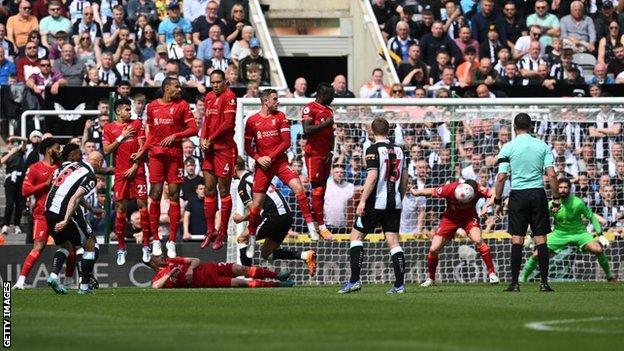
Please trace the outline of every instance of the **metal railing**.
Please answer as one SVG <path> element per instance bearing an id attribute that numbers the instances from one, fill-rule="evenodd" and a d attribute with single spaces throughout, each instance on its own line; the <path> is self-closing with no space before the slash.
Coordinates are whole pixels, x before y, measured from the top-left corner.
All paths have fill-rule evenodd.
<path id="1" fill-rule="evenodd" d="M 391 84 L 400 83 L 400 81 L 393 62 L 378 24 L 370 1 L 368 0 L 360 0 L 360 4 L 364 15 L 363 19 L 373 40 L 376 45 L 377 49 L 381 51 L 385 60 L 385 67 L 386 73 L 389 73 L 390 82 Z"/>

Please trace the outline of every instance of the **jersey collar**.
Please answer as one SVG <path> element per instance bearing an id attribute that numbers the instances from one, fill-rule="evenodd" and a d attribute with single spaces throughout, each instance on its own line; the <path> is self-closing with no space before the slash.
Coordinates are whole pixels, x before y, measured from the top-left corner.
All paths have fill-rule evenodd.
<path id="1" fill-rule="evenodd" d="M 390 143 L 389 139 L 381 139 L 383 140 L 379 140 L 375 142 L 375 144 L 382 143 Z"/>

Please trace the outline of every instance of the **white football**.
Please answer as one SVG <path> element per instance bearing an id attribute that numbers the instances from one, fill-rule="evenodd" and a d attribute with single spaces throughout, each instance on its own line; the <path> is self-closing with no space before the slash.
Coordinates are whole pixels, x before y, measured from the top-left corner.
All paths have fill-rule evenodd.
<path id="1" fill-rule="evenodd" d="M 473 199 L 474 195 L 474 189 L 470 185 L 463 183 L 459 185 L 458 185 L 455 190 L 455 198 L 461 203 L 467 203 L 471 201 Z"/>

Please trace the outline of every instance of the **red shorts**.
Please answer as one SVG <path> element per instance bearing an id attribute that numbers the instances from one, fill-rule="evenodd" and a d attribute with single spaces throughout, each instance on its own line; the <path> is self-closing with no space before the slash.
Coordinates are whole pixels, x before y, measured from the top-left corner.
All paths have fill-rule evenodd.
<path id="1" fill-rule="evenodd" d="M 464 221 L 456 221 L 443 217 L 440 222 L 438 229 L 436 231 L 435 235 L 440 236 L 447 240 L 453 240 L 456 232 L 460 228 L 464 229 L 468 233 L 471 229 L 479 227 L 479 222 L 478 218 L 470 218 Z"/>
<path id="2" fill-rule="evenodd" d="M 150 183 L 164 183 L 165 181 L 171 184 L 178 184 L 183 183 L 184 177 L 184 172 L 182 156 L 174 156 L 163 154 L 149 155 L 149 177 Z"/>
<path id="3" fill-rule="evenodd" d="M 286 186 L 291 180 L 299 177 L 290 164 L 286 161 L 281 161 L 278 163 L 272 163 L 268 170 L 263 170 L 260 166 L 256 165 L 254 176 L 253 187 L 252 191 L 255 193 L 266 193 L 274 176 L 277 176 Z"/>
<path id="4" fill-rule="evenodd" d="M 231 287 L 232 271 L 233 263 L 228 263 L 221 262 L 217 263 L 203 263 L 198 267 L 196 269 L 191 287 L 214 287 L 212 288 L 221 287 Z"/>
<path id="5" fill-rule="evenodd" d="M 39 217 L 34 217 L 33 220 L 33 240 L 36 241 L 40 241 L 47 242 L 49 236 L 48 229 L 47 221 L 45 217 L 37 218 Z"/>
<path id="6" fill-rule="evenodd" d="M 124 200 L 136 199 L 140 199 L 144 200 L 147 199 L 147 186 L 145 174 L 136 174 L 134 178 L 128 179 L 123 176 L 115 177 L 115 181 L 113 186 L 115 201 Z"/>
<path id="7" fill-rule="evenodd" d="M 227 149 L 212 150 L 205 152 L 201 170 L 213 172 L 217 177 L 222 178 L 233 177 L 235 173 L 235 165 L 237 157 L 237 148 Z"/>
<path id="8" fill-rule="evenodd" d="M 315 156 L 306 156 L 305 160 L 307 171 L 308 178 L 311 183 L 321 182 L 325 185 L 330 174 L 331 168 L 331 163 L 325 163 L 325 157 Z"/>

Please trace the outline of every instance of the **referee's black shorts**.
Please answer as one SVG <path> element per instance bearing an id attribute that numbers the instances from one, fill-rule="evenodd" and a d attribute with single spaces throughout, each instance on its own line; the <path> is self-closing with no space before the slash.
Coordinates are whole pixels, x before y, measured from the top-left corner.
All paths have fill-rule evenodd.
<path id="1" fill-rule="evenodd" d="M 60 245 L 68 241 L 75 246 L 81 246 L 91 234 L 91 229 L 87 223 L 83 215 L 73 214 L 65 228 L 58 233 L 54 229 L 55 225 L 64 220 L 64 215 L 62 215 L 47 211 L 46 214 L 46 219 L 50 235 L 54 238 L 55 244 Z"/>
<path id="2" fill-rule="evenodd" d="M 512 235 L 521 236 L 525 236 L 529 225 L 532 232 L 531 236 L 542 236 L 546 235 L 551 231 L 550 226 L 550 222 L 548 210 L 548 202 L 545 189 L 523 189 L 521 190 L 513 190 L 510 192 L 508 208 L 508 220 L 509 218 L 508 232 Z"/>
<path id="3" fill-rule="evenodd" d="M 283 215 L 263 218 L 257 229 L 256 239 L 259 240 L 268 238 L 278 243 L 282 243 L 292 226 L 293 222 L 293 218 L 292 214 L 285 214 Z"/>

